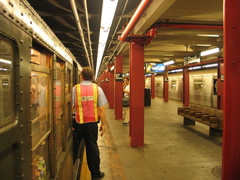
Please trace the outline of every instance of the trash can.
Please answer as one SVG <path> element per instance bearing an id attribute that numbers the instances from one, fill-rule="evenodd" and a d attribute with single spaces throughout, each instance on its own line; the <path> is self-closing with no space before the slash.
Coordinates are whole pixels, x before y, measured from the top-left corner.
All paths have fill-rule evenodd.
<path id="1" fill-rule="evenodd" d="M 151 106 L 151 93 L 150 89 L 146 89 L 145 87 L 144 94 L 144 106 Z"/>

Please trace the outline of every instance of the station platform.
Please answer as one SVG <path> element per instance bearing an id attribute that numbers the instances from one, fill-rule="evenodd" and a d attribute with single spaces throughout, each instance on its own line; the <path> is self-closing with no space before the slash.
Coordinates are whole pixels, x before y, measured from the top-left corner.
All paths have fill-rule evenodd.
<path id="1" fill-rule="evenodd" d="M 145 112 L 144 125 L 144 147 L 131 147 L 129 144 L 129 126 L 123 126 L 123 120 L 115 120 L 114 109 L 106 108 L 107 114 L 106 134 L 98 139 L 101 159 L 101 171 L 105 172 L 105 177 L 101 178 L 101 180 L 217 180 L 221 179 L 222 145 L 222 137 L 208 137 L 208 127 L 202 124 L 196 123 L 196 125 L 187 126 L 183 126 L 183 117 L 178 115 L 177 114 L 177 107 L 181 107 L 183 103 L 170 100 L 167 102 L 163 102 L 163 99 L 157 97 L 151 100 L 151 106 L 143 108 Z M 90 180 L 90 174 L 86 169 L 86 160 L 82 167 L 83 167 L 81 176 L 80 180 Z"/>

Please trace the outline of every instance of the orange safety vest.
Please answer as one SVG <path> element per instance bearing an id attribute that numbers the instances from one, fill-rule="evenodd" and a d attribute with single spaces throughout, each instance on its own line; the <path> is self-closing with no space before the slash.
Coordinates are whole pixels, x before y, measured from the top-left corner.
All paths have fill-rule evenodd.
<path id="1" fill-rule="evenodd" d="M 98 87 L 95 83 L 87 85 L 82 85 L 80 84 L 76 85 L 75 97 L 76 115 L 75 113 L 76 122 L 80 124 L 90 122 L 97 122 L 98 120 L 98 109 L 97 105 L 98 95 Z"/>

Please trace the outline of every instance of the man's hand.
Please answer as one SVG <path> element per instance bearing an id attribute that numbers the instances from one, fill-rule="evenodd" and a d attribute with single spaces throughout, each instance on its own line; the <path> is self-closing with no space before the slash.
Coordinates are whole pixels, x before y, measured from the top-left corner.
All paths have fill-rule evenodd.
<path id="1" fill-rule="evenodd" d="M 100 136 L 104 136 L 103 135 L 105 132 L 105 127 L 106 126 L 102 125 L 101 124 L 99 132 L 100 131 L 101 131 Z"/>

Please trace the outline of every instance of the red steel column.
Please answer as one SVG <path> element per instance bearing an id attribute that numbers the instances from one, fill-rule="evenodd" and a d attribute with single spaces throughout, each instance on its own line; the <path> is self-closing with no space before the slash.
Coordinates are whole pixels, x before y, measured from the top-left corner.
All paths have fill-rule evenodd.
<path id="1" fill-rule="evenodd" d="M 109 81 L 108 83 L 109 87 L 108 85 L 109 91 L 109 98 L 108 103 L 109 101 L 109 107 L 110 109 L 114 108 L 114 70 L 111 71 L 111 67 L 114 65 L 110 65 L 109 68 Z"/>
<path id="2" fill-rule="evenodd" d="M 164 74 L 163 77 L 164 84 L 163 85 L 163 98 L 164 102 L 168 102 L 168 74 Z"/>
<path id="3" fill-rule="evenodd" d="M 240 5 L 240 0 L 224 0 L 224 21 L 223 19 L 224 25 L 224 83 L 224 116 L 223 139 L 223 149 L 222 180 L 235 180 L 240 179 L 240 122 L 240 49 L 240 20 L 240 13 L 239 9 Z"/>
<path id="4" fill-rule="evenodd" d="M 153 73 L 151 76 L 151 98 L 154 99 L 155 97 L 155 76 Z"/>
<path id="5" fill-rule="evenodd" d="M 119 55 L 120 56 L 116 56 L 115 67 L 115 98 L 115 119 L 123 119 L 123 117 L 122 110 L 123 112 L 122 105 L 122 100 L 123 90 L 122 73 L 123 56 Z"/>
<path id="6" fill-rule="evenodd" d="M 187 68 L 183 68 L 183 106 L 185 107 L 189 107 L 189 69 Z"/>
<path id="7" fill-rule="evenodd" d="M 145 88 L 144 81 L 144 46 L 145 45 L 132 42 L 130 44 L 130 146 L 134 147 L 137 146 L 139 147 L 144 146 L 144 86 Z"/>

